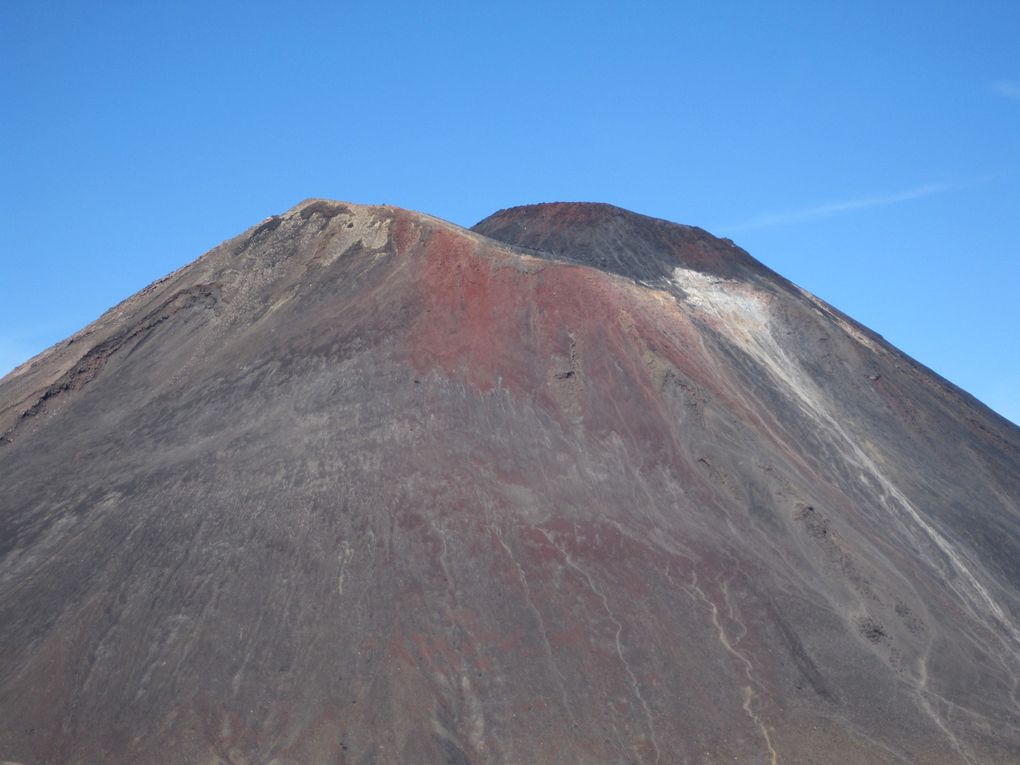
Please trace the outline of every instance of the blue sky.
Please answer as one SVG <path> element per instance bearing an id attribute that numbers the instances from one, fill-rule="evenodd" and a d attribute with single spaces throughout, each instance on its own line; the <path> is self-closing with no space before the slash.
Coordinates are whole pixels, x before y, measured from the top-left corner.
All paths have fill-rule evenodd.
<path id="1" fill-rule="evenodd" d="M 846 312 L 1016 422 L 1020 414 L 1020 2 L 409 3 L 140 3 L 11 1 L 0 5 L 0 223 L 0 373 L 69 334 L 129 294 L 259 220 L 311 196 L 401 205 L 469 225 L 499 208 L 536 201 L 600 200 L 728 235 L 766 264 Z"/>

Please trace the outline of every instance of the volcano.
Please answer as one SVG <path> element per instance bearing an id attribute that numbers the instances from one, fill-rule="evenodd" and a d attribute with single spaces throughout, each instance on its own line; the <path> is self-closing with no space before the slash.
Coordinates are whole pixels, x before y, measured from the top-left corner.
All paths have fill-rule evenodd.
<path id="1" fill-rule="evenodd" d="M 261 223 L 131 297 L 79 332 L 0 380 L 0 760 L 31 765 L 47 763 L 661 763 L 1017 763 L 1020 756 L 1020 430 L 831 306 L 778 276 L 727 239 L 602 204 L 556 203 L 501 210 L 470 230 L 403 209 L 311 200 Z"/>

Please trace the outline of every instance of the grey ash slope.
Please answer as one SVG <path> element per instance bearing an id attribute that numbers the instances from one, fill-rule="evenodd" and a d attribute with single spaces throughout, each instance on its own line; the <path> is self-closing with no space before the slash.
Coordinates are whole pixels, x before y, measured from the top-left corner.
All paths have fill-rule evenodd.
<path id="1" fill-rule="evenodd" d="M 732 326 L 739 327 L 753 302 L 737 305 L 750 293 L 770 304 L 768 322 L 775 321 L 788 336 L 778 349 L 789 368 L 784 378 L 800 373 L 802 380 L 827 396 L 826 406 L 842 413 L 847 428 L 858 428 L 866 441 L 869 433 L 883 435 L 889 430 L 888 416 L 899 414 L 900 430 L 889 435 L 922 476 L 931 472 L 929 451 L 912 446 L 920 437 L 952 455 L 975 448 L 995 464 L 996 483 L 1004 479 L 1014 506 L 1020 499 L 1020 429 L 967 393 L 886 342 L 884 338 L 775 273 L 727 239 L 719 239 L 700 228 L 672 223 L 601 203 L 558 202 L 528 205 L 500 210 L 476 224 L 471 230 L 546 257 L 584 264 L 675 293 L 680 301 L 691 303 L 684 286 L 694 293 L 694 304 L 717 303 L 723 312 L 734 311 Z M 1002 538 L 996 519 L 991 532 L 981 531 L 982 517 L 967 514 L 955 517 L 959 535 L 997 541 L 986 550 L 993 564 L 1010 576 L 1010 585 L 1020 590 L 1020 542 L 1013 533 Z M 954 457 L 939 462 L 942 473 L 954 472 Z M 761 341 L 751 343 L 751 356 L 762 354 Z M 748 338 L 744 334 L 736 342 L 740 353 Z M 911 414 L 896 412 L 903 405 Z M 769 325 L 770 335 L 780 327 Z M 970 433 L 980 434 L 975 444 Z"/>
<path id="2" fill-rule="evenodd" d="M 836 311 L 706 232 L 600 205 L 547 205 L 501 211 L 469 231 L 414 212 L 310 200 L 245 232 L 113 309 L 84 330 L 0 382 L 0 762 L 31 763 L 520 763 L 1015 763 L 1020 759 L 1020 431 Z"/>

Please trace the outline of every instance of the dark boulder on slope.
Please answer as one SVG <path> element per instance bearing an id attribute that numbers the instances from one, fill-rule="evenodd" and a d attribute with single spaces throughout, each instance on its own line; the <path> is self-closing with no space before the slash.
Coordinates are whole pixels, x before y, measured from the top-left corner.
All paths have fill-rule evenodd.
<path id="1" fill-rule="evenodd" d="M 600 205 L 556 204 L 503 210 L 469 231 L 418 213 L 313 200 L 253 228 L 110 310 L 100 320 L 0 380 L 0 760 L 22 763 L 813 763 L 1015 763 L 1020 752 L 1020 430 L 830 307 L 777 276 L 741 250 L 702 231 Z"/>

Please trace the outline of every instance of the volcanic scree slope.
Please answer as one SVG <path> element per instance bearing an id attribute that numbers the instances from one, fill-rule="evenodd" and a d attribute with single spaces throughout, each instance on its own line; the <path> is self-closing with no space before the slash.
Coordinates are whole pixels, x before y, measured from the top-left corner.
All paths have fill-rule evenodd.
<path id="1" fill-rule="evenodd" d="M 469 231 L 417 212 L 311 200 L 267 220 L 123 302 L 85 329 L 0 380 L 0 759 L 26 763 L 432 763 L 1014 763 L 1020 760 L 1020 431 L 839 312 L 773 273 L 725 239 L 602 204 L 549 204 L 502 210 Z"/>

